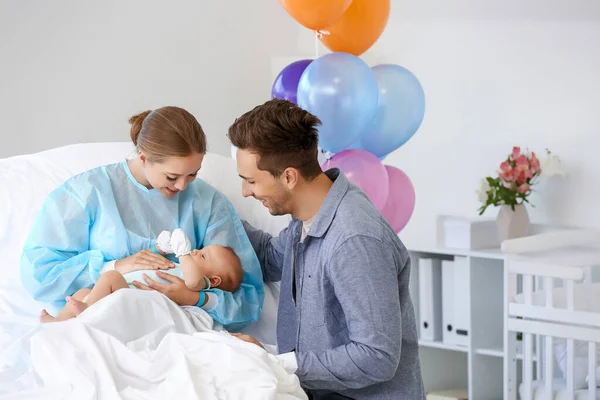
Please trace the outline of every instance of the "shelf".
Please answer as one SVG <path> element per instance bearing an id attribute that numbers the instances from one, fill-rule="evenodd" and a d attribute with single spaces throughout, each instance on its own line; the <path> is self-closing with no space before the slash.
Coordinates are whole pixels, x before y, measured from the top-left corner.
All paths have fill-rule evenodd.
<path id="1" fill-rule="evenodd" d="M 407 248 L 409 252 L 455 256 L 463 256 L 487 259 L 500 260 L 504 260 L 504 255 L 499 248 L 474 250 L 464 249 L 456 249 L 439 247 L 431 246 L 432 247 L 424 246 L 415 246 Z"/>
<path id="2" fill-rule="evenodd" d="M 469 351 L 467 347 L 453 344 L 444 343 L 439 341 L 419 340 L 419 345 L 425 347 L 434 348 L 465 353 Z"/>
<path id="3" fill-rule="evenodd" d="M 493 357 L 503 358 L 504 357 L 504 353 L 502 349 L 503 348 L 477 348 L 479 349 L 475 349 L 475 354 Z M 518 352 L 516 356 L 517 360 L 523 360 L 523 354 L 519 352 Z M 533 361 L 537 363 L 537 355 L 533 354 Z"/>
<path id="4" fill-rule="evenodd" d="M 483 355 L 493 357 L 497 357 L 502 358 L 504 355 L 503 350 L 500 348 L 494 348 L 488 349 L 480 348 L 475 350 L 475 353 L 479 355 Z"/>

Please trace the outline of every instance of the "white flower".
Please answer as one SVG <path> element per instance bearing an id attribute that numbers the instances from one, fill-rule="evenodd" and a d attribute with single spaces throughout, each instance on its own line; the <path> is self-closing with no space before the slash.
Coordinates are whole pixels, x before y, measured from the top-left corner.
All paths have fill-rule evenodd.
<path id="1" fill-rule="evenodd" d="M 546 152 L 546 156 L 541 162 L 541 172 L 544 177 L 550 177 L 558 175 L 562 177 L 566 176 L 567 174 L 563 165 L 559 157 L 553 154 L 547 150 Z"/>
<path id="2" fill-rule="evenodd" d="M 478 198 L 480 202 L 485 204 L 488 198 L 488 196 L 487 192 L 491 189 L 486 179 L 484 177 L 481 182 L 480 187 L 476 192 L 478 196 Z"/>

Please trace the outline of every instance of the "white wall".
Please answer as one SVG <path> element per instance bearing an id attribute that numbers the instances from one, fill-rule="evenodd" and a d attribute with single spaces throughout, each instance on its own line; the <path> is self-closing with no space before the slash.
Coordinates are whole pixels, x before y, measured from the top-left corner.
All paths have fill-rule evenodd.
<path id="1" fill-rule="evenodd" d="M 393 0 L 390 20 L 382 37 L 362 58 L 371 65 L 393 63 L 406 67 L 418 76 L 426 92 L 427 106 L 424 122 L 412 140 L 388 157 L 384 162 L 402 168 L 412 178 L 417 194 L 417 204 L 412 220 L 401 235 L 408 244 L 434 241 L 436 213 L 446 213 L 476 216 L 479 205 L 475 192 L 482 177 L 492 174 L 515 144 L 542 153 L 548 148 L 560 155 L 572 175 L 565 181 L 551 180 L 535 188 L 539 191 L 531 198 L 537 208 L 529 208 L 532 222 L 600 227 L 600 20 L 600 3 L 596 0 L 451 0 Z M 301 34 L 303 54 L 314 54 L 314 39 L 309 31 Z M 498 209 L 491 208 L 486 214 L 494 218 Z"/>
<path id="2" fill-rule="evenodd" d="M 272 82 L 271 57 L 297 47 L 297 29 L 277 1 L 267 0 L 240 1 L 174 0 L 104 0 L 95 2 L 72 0 L 53 1 L 37 0 L 2 0 L 0 4 L 0 122 L 1 136 L 0 157 L 31 152 L 76 142 L 129 140 L 127 120 L 133 113 L 166 105 L 178 105 L 187 109 L 197 117 L 208 135 L 210 151 L 229 155 L 229 145 L 225 135 L 234 118 L 256 105 L 269 99 Z"/>
<path id="3" fill-rule="evenodd" d="M 600 227 L 600 159 L 598 153 L 600 139 L 600 3 L 596 0 L 392 0 L 392 13 L 385 32 L 373 48 L 362 56 L 369 64 L 394 63 L 405 66 L 418 76 L 428 97 L 425 121 L 413 139 L 384 161 L 404 169 L 413 180 L 418 196 L 414 217 L 401 235 L 408 243 L 427 242 L 433 239 L 436 213 L 475 214 L 479 204 L 474 193 L 482 177 L 491 173 L 514 144 L 541 152 L 547 147 L 561 155 L 571 174 L 566 181 L 555 180 L 540 185 L 530 212 L 534 222 Z M 73 142 L 128 140 L 128 116 L 138 111 L 173 103 L 187 108 L 197 116 L 208 134 L 210 150 L 226 155 L 230 153 L 225 130 L 237 115 L 268 99 L 274 75 L 290 61 L 315 55 L 314 35 L 290 18 L 276 0 L 233 1 L 175 0 L 106 0 L 102 2 L 11 0 L 0 2 L 0 117 L 3 143 L 0 156 L 30 152 Z M 495 208 L 486 213 L 495 217 Z"/>

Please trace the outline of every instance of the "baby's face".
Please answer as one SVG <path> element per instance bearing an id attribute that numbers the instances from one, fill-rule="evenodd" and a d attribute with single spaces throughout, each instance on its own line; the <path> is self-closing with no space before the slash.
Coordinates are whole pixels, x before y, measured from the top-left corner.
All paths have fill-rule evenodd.
<path id="1" fill-rule="evenodd" d="M 198 250 L 194 250 L 191 255 L 194 260 L 203 273 L 206 277 L 219 276 L 223 277 L 230 259 L 231 255 L 228 249 L 219 245 L 210 245 Z"/>

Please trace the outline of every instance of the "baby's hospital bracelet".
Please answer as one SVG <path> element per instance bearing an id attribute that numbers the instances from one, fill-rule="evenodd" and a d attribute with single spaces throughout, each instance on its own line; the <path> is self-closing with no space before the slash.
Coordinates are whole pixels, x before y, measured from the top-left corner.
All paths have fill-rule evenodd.
<path id="1" fill-rule="evenodd" d="M 200 290 L 200 295 L 198 303 L 195 305 L 198 307 L 202 307 L 204 304 L 206 300 L 206 293 L 202 290 L 201 292 Z"/>

